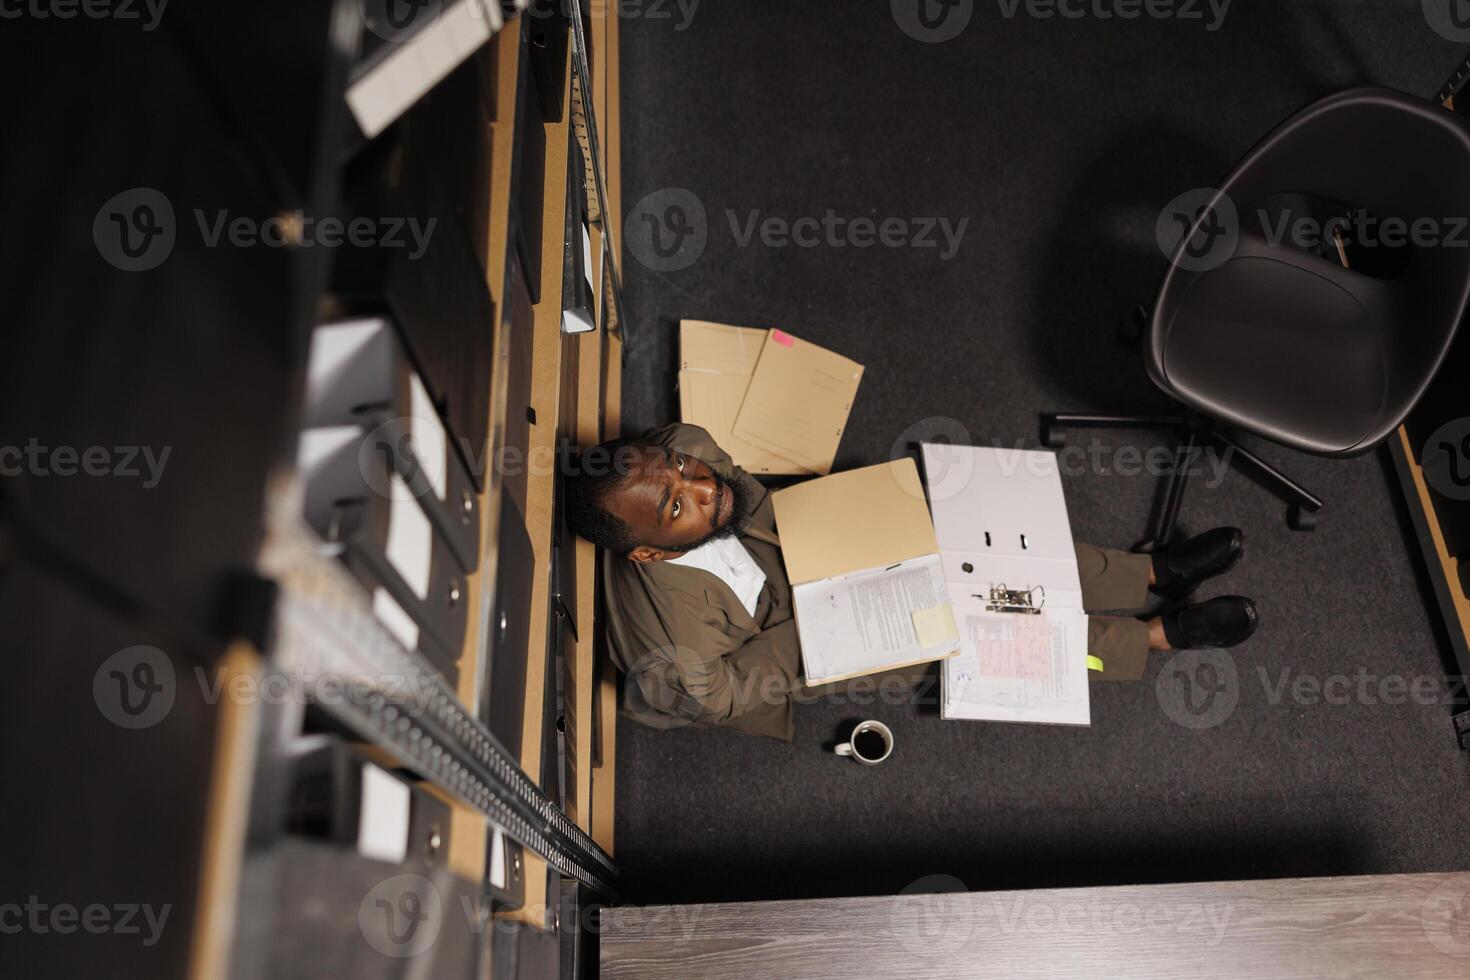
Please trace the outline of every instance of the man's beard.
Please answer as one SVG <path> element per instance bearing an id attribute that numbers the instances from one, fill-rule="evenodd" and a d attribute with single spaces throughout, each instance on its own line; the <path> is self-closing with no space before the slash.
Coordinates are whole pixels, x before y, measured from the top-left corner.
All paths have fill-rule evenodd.
<path id="1" fill-rule="evenodd" d="M 712 528 L 711 533 L 685 549 L 690 552 L 706 544 L 725 538 L 736 536 L 743 533 L 753 508 L 752 491 L 744 481 L 730 481 L 714 473 L 717 491 L 723 499 L 723 488 L 727 486 L 731 489 L 731 516 L 724 525 Z M 723 515 L 718 512 L 713 520 L 717 520 Z"/>

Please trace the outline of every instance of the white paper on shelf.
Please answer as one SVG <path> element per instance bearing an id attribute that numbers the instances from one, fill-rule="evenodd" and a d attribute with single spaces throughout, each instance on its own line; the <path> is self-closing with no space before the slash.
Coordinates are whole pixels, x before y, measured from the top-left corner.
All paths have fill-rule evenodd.
<path id="1" fill-rule="evenodd" d="M 419 641 L 419 626 L 387 590 L 380 586 L 373 591 L 373 612 L 380 623 L 386 627 L 408 651 L 417 651 Z"/>
<path id="2" fill-rule="evenodd" d="M 490 884 L 496 888 L 505 889 L 507 885 L 507 863 L 505 857 L 505 836 L 502 830 L 497 826 L 492 826 L 492 830 L 489 865 L 487 878 Z"/>
<path id="3" fill-rule="evenodd" d="M 432 400 L 418 374 L 413 372 L 410 381 L 410 438 L 414 454 L 424 471 L 435 494 L 442 503 L 446 497 L 448 454 L 447 433 L 439 417 Z"/>
<path id="4" fill-rule="evenodd" d="M 408 786 L 375 765 L 364 763 L 362 770 L 358 847 L 359 853 L 368 858 L 398 864 L 407 856 L 411 794 Z"/>
<path id="5" fill-rule="evenodd" d="M 387 536 L 386 553 L 391 564 L 420 599 L 428 598 L 433 538 L 433 533 L 427 517 L 400 476 L 395 472 L 391 477 L 392 493 Z"/>

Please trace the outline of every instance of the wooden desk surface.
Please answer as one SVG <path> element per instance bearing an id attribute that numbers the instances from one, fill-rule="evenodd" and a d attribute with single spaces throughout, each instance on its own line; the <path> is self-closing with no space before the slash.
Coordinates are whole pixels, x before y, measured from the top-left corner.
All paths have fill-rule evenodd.
<path id="1" fill-rule="evenodd" d="M 872 978 L 1096 978 L 1226 980 L 1249 978 L 1470 978 L 1470 873 L 1292 879 L 997 892 L 918 894 L 886 897 L 606 909 L 602 914 L 601 975 L 607 980 L 778 978 L 789 980 Z"/>

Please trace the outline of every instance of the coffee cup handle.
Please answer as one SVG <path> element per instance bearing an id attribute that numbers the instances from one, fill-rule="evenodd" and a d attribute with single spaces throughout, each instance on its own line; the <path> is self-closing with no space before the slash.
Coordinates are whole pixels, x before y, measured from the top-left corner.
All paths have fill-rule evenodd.
<path id="1" fill-rule="evenodd" d="M 842 756 L 849 757 L 853 755 L 853 748 L 850 742 L 845 742 L 835 746 L 834 751 L 837 755 Z"/>

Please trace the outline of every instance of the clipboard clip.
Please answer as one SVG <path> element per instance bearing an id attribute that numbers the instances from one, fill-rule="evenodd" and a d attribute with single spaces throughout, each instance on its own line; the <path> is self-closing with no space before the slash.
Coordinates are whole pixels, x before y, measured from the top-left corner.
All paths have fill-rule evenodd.
<path id="1" fill-rule="evenodd" d="M 1035 615 L 1041 613 L 1045 600 L 1045 591 L 1043 586 L 1035 586 L 1028 590 L 1009 590 L 1002 582 L 991 587 L 988 596 L 976 594 L 972 597 L 986 600 L 986 611 Z"/>

